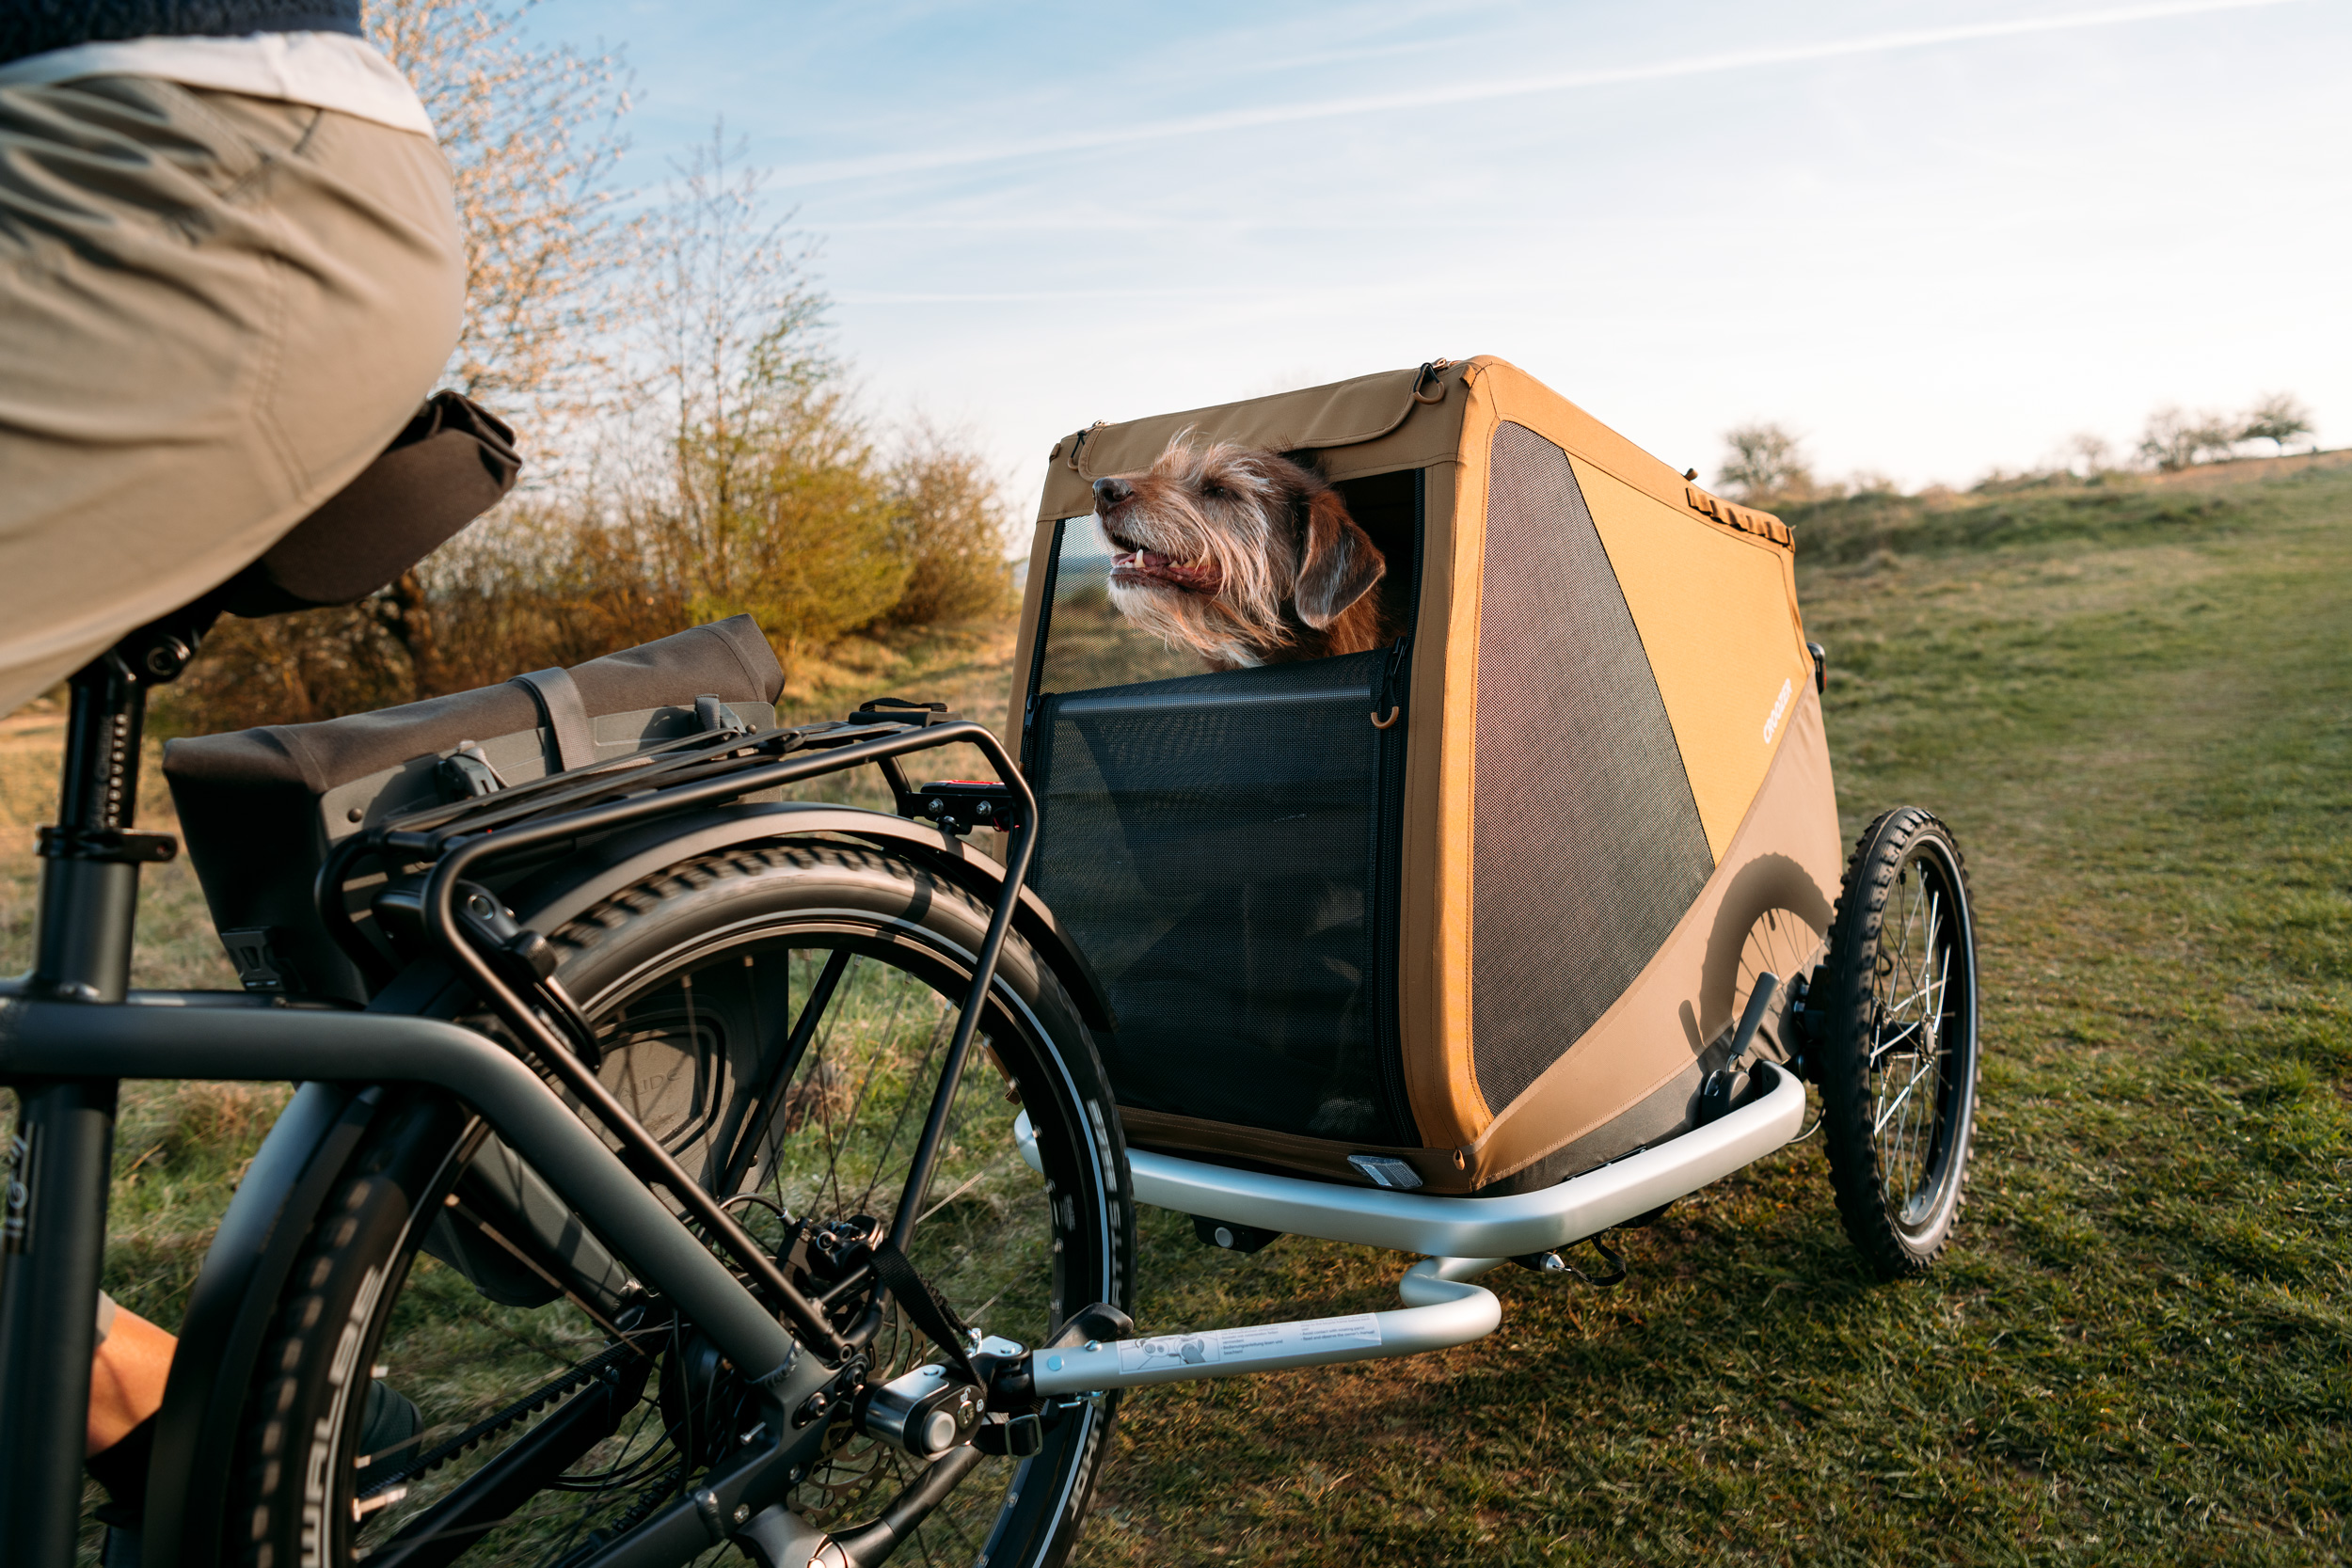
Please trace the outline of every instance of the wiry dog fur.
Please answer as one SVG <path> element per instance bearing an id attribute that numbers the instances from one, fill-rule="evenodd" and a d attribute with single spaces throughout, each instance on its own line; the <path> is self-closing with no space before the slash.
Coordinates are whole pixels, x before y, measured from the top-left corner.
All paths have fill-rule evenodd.
<path id="1" fill-rule="evenodd" d="M 1391 641 L 1375 588 L 1387 570 L 1383 554 L 1347 513 L 1343 498 L 1317 473 L 1275 452 L 1223 443 L 1199 446 L 1184 432 L 1146 470 L 1095 480 L 1096 514 L 1114 553 L 1109 594 L 1121 614 L 1178 650 L 1197 653 L 1214 670 L 1360 653 Z"/>

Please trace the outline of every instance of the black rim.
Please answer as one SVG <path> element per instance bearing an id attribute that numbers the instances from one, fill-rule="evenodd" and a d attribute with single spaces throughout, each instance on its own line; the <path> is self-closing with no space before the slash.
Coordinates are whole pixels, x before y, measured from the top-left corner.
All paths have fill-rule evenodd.
<path id="1" fill-rule="evenodd" d="M 1869 972 L 1864 1098 L 1886 1217 L 1906 1236 L 1935 1229 L 1949 1203 L 1964 1148 L 1974 1074 L 1973 965 L 1966 898 L 1950 859 L 1932 837 L 1909 846 L 1889 884 Z"/>

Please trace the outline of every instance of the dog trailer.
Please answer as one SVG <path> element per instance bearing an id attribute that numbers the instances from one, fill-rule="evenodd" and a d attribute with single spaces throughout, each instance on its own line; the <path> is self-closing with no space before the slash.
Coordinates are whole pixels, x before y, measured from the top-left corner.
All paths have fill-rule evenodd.
<path id="1" fill-rule="evenodd" d="M 1702 1121 L 1701 1085 L 1727 1058 L 1758 976 L 1796 977 L 1820 957 L 1844 863 L 1813 654 L 1796 604 L 1791 531 L 1775 517 L 1711 495 L 1517 368 L 1487 356 L 1083 430 L 1054 447 L 1026 579 L 1011 721 L 1041 810 L 1037 887 L 1097 966 L 1119 1019 L 1100 1041 L 1133 1145 L 1195 1160 L 1362 1185 L 1485 1196 L 1531 1192 L 1682 1133 Z M 1374 653 L 1212 672 L 1123 622 L 1107 598 L 1110 548 L 1093 515 L 1093 480 L 1146 467 L 1176 438 L 1277 450 L 1321 471 L 1388 559 L 1386 618 L 1407 633 Z M 1783 985 L 1751 1026 L 1756 1057 L 1786 1059 Z"/>

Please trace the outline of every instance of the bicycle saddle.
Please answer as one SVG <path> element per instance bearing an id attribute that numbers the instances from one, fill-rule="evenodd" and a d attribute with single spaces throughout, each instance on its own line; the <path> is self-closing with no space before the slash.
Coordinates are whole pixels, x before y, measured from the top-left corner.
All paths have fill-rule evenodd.
<path id="1" fill-rule="evenodd" d="M 389 584 L 501 499 L 514 484 L 521 465 L 511 427 L 457 392 L 435 393 L 378 457 L 354 480 L 294 527 L 257 560 L 206 596 L 218 610 L 243 617 L 258 617 L 356 601 Z"/>

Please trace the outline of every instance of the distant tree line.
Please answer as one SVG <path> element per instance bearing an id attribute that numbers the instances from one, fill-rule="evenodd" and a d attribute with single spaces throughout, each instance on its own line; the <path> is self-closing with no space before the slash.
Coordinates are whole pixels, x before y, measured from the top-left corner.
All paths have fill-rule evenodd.
<path id="1" fill-rule="evenodd" d="M 2131 457 L 2145 470 L 2170 471 L 2239 456 L 2247 444 L 2267 440 L 2282 455 L 2287 442 L 2315 431 L 2311 412 L 2296 397 L 2283 392 L 2265 395 L 2240 415 L 2188 414 L 2171 405 L 2151 414 Z M 1724 451 L 1716 473 L 1717 486 L 1752 504 L 1770 506 L 1895 491 L 1893 482 L 1876 474 L 1859 474 L 1839 482 L 1817 478 L 1801 438 L 1777 423 L 1760 421 L 1740 425 L 1724 434 Z M 2114 449 L 2102 437 L 2089 434 L 2072 436 L 2056 462 L 2020 475 L 1996 469 L 1979 487 L 2010 485 L 2074 475 L 2085 479 L 2125 470 L 2114 461 Z"/>
<path id="2" fill-rule="evenodd" d="M 661 199 L 627 217 L 614 186 L 628 101 L 618 61 L 531 43 L 520 27 L 524 8 L 469 0 L 378 0 L 368 8 L 375 40 L 420 88 L 452 165 L 468 250 L 469 314 L 444 380 L 514 422 L 527 450 L 526 485 L 506 504 L 385 591 L 356 606 L 258 622 L 225 621 L 158 718 L 183 732 L 313 720 L 496 682 L 522 670 L 572 663 L 730 613 L 754 613 L 790 670 L 850 633 L 882 635 L 1004 615 L 1011 603 L 1007 521 L 994 475 L 966 439 L 915 420 L 882 428 L 852 396 L 848 366 L 831 348 L 806 245 L 768 210 L 757 175 L 745 170 L 723 135 L 677 166 Z"/>
<path id="3" fill-rule="evenodd" d="M 2281 455 L 2287 441 L 2314 431 L 2310 412 L 2295 396 L 2283 392 L 2265 395 L 2242 415 L 2227 416 L 2207 412 L 2190 415 L 2174 406 L 2162 407 L 2150 416 L 2137 449 L 2137 455 L 2154 468 L 2169 471 L 2236 456 L 2242 444 L 2268 440 Z"/>

